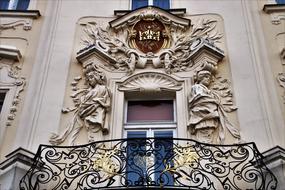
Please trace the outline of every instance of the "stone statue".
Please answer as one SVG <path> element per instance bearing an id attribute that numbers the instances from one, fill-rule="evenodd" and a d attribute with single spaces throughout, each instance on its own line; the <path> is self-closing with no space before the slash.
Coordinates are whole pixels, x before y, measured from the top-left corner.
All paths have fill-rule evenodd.
<path id="1" fill-rule="evenodd" d="M 189 107 L 190 117 L 188 125 L 192 134 L 196 136 L 197 140 L 206 143 L 213 143 L 224 144 L 225 140 L 225 131 L 228 130 L 233 137 L 240 140 L 240 134 L 238 130 L 229 122 L 222 104 L 221 103 L 221 99 L 218 94 L 208 88 L 211 82 L 212 78 L 212 74 L 207 70 L 201 70 L 196 75 L 196 82 L 192 87 L 188 105 Z"/>
<path id="2" fill-rule="evenodd" d="M 106 113 L 110 105 L 110 94 L 109 90 L 106 86 L 106 76 L 93 64 L 89 64 L 91 65 L 87 65 L 83 71 L 86 78 L 89 88 L 80 90 L 73 96 L 73 98 L 77 97 L 79 94 L 83 94 L 78 98 L 79 102 L 74 108 L 68 108 L 62 111 L 66 113 L 74 111 L 74 116 L 70 124 L 61 135 L 53 134 L 50 140 L 51 144 L 61 144 L 67 137 L 72 132 L 70 143 L 70 145 L 74 145 L 74 141 L 78 136 L 79 131 L 84 127 L 87 129 L 88 137 L 88 142 L 93 142 L 101 139 L 96 139 L 96 135 L 100 130 L 104 134 L 108 133 L 108 129 L 105 127 L 105 123 Z"/>

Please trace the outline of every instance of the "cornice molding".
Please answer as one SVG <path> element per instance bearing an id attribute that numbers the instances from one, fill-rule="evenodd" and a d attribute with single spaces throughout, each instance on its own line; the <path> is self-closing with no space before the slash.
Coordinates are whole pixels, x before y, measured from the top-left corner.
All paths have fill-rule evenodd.
<path id="1" fill-rule="evenodd" d="M 11 59 L 16 61 L 20 61 L 21 57 L 22 59 L 22 55 L 20 51 L 20 50 L 15 47 L 12 46 L 0 45 L 0 58 L 2 58 Z"/>
<path id="2" fill-rule="evenodd" d="M 275 12 L 285 12 L 285 4 L 265 4 L 263 8 L 263 10 L 264 12 L 269 14 Z"/>
<path id="3" fill-rule="evenodd" d="M 180 8 L 176 9 L 172 9 L 166 10 L 168 12 L 172 14 L 177 16 L 181 16 L 185 15 L 186 11 L 186 8 Z M 114 13 L 114 15 L 120 17 L 125 15 L 133 11 L 131 10 L 115 10 Z"/>
<path id="4" fill-rule="evenodd" d="M 278 160 L 283 160 L 285 163 L 285 149 L 279 146 L 275 146 L 277 147 L 274 147 L 262 153 L 263 157 L 264 155 L 263 161 L 266 163 L 264 164 L 268 164 Z"/>
<path id="5" fill-rule="evenodd" d="M 142 18 L 146 18 L 150 17 L 155 18 L 160 17 L 162 22 L 165 24 L 169 24 L 173 25 L 177 27 L 186 28 L 190 27 L 191 24 L 191 20 L 184 18 L 178 16 L 173 14 L 172 13 L 162 9 L 158 8 L 159 7 L 147 6 L 149 7 L 144 7 L 137 9 L 122 16 L 110 22 L 109 23 L 110 27 L 114 28 L 116 30 L 123 28 L 127 25 L 131 25 L 133 24 Z"/>
<path id="6" fill-rule="evenodd" d="M 19 147 L 19 148 L 9 154 L 5 156 L 7 158 L 1 163 L 0 164 L 0 169 L 3 170 L 4 170 L 10 166 L 16 163 L 17 162 L 19 162 L 25 165 L 30 166 L 33 164 L 33 159 L 35 155 L 34 153 L 23 148 Z"/>
<path id="7" fill-rule="evenodd" d="M 0 17 L 16 17 L 29 18 L 36 19 L 40 17 L 41 15 L 39 10 L 26 10 L 22 11 L 16 10 L 0 10 Z"/>

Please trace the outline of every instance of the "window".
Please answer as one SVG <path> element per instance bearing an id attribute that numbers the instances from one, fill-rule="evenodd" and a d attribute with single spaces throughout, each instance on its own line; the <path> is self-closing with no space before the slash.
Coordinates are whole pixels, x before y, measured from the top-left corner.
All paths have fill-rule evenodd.
<path id="1" fill-rule="evenodd" d="M 163 9 L 169 9 L 170 7 L 170 0 L 132 0 L 132 10 L 142 7 L 146 6 L 151 5 L 162 8 Z"/>
<path id="2" fill-rule="evenodd" d="M 285 4 L 285 0 L 276 0 L 276 3 L 279 4 Z"/>
<path id="3" fill-rule="evenodd" d="M 0 0 L 0 9 L 5 10 L 27 10 L 30 2 L 30 0 Z"/>
<path id="4" fill-rule="evenodd" d="M 128 101 L 126 107 L 125 116 L 125 134 L 128 139 L 128 144 L 127 155 L 128 159 L 126 168 L 127 172 L 126 178 L 131 185 L 144 185 L 149 179 L 151 176 L 151 180 L 158 183 L 160 180 L 164 181 L 168 185 L 173 185 L 173 179 L 170 173 L 165 173 L 161 175 L 165 168 L 165 160 L 173 155 L 172 148 L 173 142 L 172 138 L 176 136 L 175 100 L 147 100 L 145 101 Z M 148 153 L 156 151 L 151 158 L 153 160 L 152 164 L 150 163 Z M 144 138 L 153 138 L 152 140 L 147 140 Z M 168 138 L 166 140 L 162 138 Z M 161 147 L 158 150 L 157 147 Z"/>
<path id="5" fill-rule="evenodd" d="M 6 94 L 6 92 L 0 91 L 0 113 L 1 115 L 2 106 L 3 108 L 4 101 Z"/>

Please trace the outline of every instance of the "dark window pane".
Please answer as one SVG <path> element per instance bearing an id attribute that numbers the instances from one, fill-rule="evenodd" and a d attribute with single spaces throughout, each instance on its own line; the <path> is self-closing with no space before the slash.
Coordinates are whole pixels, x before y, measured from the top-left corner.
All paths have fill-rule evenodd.
<path id="1" fill-rule="evenodd" d="M 6 97 L 6 92 L 0 92 L 0 114 L 4 103 L 5 95 Z"/>
<path id="2" fill-rule="evenodd" d="M 173 101 L 171 100 L 159 100 L 157 101 L 129 101 L 128 103 L 127 116 L 127 122 L 150 122 L 155 121 L 153 122 L 165 121 L 163 122 L 170 121 L 174 121 L 174 114 Z"/>
<path id="3" fill-rule="evenodd" d="M 146 143 L 145 139 L 138 139 L 141 138 L 146 138 L 146 131 L 128 131 L 127 134 L 127 138 L 137 138 L 133 140 L 128 140 L 127 147 L 127 168 L 126 166 L 127 174 L 127 179 L 126 184 L 127 182 L 128 186 L 132 186 L 139 185 L 137 184 L 143 185 L 144 182 L 142 180 L 146 173 L 146 161 L 145 157 L 146 151 Z"/>
<path id="4" fill-rule="evenodd" d="M 5 9 L 3 10 L 8 9 L 9 4 L 9 0 L 0 0 L 0 9 Z"/>
<path id="5" fill-rule="evenodd" d="M 16 10 L 27 10 L 29 5 L 30 0 L 19 0 L 17 5 Z"/>
<path id="6" fill-rule="evenodd" d="M 169 9 L 170 8 L 170 4 L 169 0 L 154 0 L 153 3 L 153 5 L 159 7 L 163 9 Z"/>
<path id="7" fill-rule="evenodd" d="M 132 10 L 142 7 L 149 5 L 148 4 L 148 0 L 132 0 Z"/>
<path id="8" fill-rule="evenodd" d="M 169 185 L 173 185 L 174 183 L 173 176 L 168 172 L 164 172 L 167 165 L 172 165 L 173 149 L 173 139 L 172 141 L 173 135 L 173 131 L 156 131 L 154 132 L 155 142 L 155 146 L 154 146 L 157 150 L 155 154 L 155 180 L 158 184 Z M 166 139 L 156 139 L 158 138 L 168 138 Z"/>
<path id="9" fill-rule="evenodd" d="M 285 4 L 285 0 L 276 0 L 276 3 L 279 4 Z"/>

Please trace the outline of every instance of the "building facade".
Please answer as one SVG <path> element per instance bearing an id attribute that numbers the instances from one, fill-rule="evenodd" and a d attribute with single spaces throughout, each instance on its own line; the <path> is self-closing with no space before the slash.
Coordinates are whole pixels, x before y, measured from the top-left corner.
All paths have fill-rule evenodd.
<path id="1" fill-rule="evenodd" d="M 46 163 L 40 157 L 49 156 L 48 148 L 53 148 L 54 153 L 61 149 L 55 147 L 62 146 L 68 155 L 76 145 L 87 148 L 98 141 L 104 142 L 95 146 L 97 157 L 88 161 L 96 172 L 103 173 L 96 187 L 115 186 L 119 173 L 124 180 L 123 186 L 149 186 L 147 178 L 151 178 L 150 182 L 158 180 L 164 185 L 173 186 L 178 184 L 177 178 L 171 177 L 182 173 L 176 173 L 182 167 L 178 157 L 173 157 L 188 146 L 188 141 L 213 147 L 209 149 L 214 152 L 215 146 L 220 146 L 218 150 L 223 154 L 240 146 L 252 142 L 256 143 L 251 150 L 255 152 L 257 146 L 262 155 L 256 162 L 262 161 L 269 168 L 261 171 L 267 174 L 271 170 L 276 178 L 270 176 L 273 182 L 267 183 L 280 190 L 285 183 L 284 169 L 285 125 L 285 70 L 285 2 L 276 0 L 187 0 L 152 1 L 108 0 L 108 4 L 102 0 L 55 0 L 51 1 L 27 0 L 5 0 L 0 2 L 0 93 L 1 97 L 0 134 L 0 159 L 1 163 L 0 189 L 17 189 L 24 174 L 33 166 L 30 175 L 34 175 L 38 170 L 34 163 Z M 137 157 L 133 158 L 134 164 L 129 159 L 133 152 L 148 152 L 150 148 L 152 156 L 144 156 L 141 170 L 144 176 L 150 159 L 155 160 L 151 167 L 154 172 L 144 179 L 139 179 L 141 174 L 134 174 Z M 193 151 L 191 144 L 190 154 L 183 153 L 184 164 L 203 163 L 201 153 Z M 125 156 L 124 169 L 119 170 L 110 155 L 116 155 L 120 159 Z M 157 167 L 158 153 L 164 157 L 169 154 L 173 161 Z M 40 189 L 60 189 L 57 185 L 51 182 L 36 187 Z M 189 188 L 194 177 L 186 175 L 180 183 Z M 234 187 L 264 189 L 271 186 L 249 186 L 244 182 Z M 216 182 L 210 177 L 214 185 L 209 185 L 209 189 L 226 188 L 227 182 L 215 187 Z M 146 139 L 137 143 L 137 149 L 131 149 L 134 139 Z M 22 181 L 22 189 L 29 189 L 28 182 Z M 162 142 L 155 140 L 161 138 L 178 139 Z M 125 152 L 118 156 L 118 143 Z M 70 182 L 69 188 L 80 188 Z M 54 174 L 56 169 L 51 167 L 49 171 Z M 234 154 L 230 154 L 231 159 L 237 159 Z M 159 143 L 164 149 L 156 149 Z M 107 169 L 102 162 L 109 163 Z M 206 184 L 200 184 L 196 186 L 202 188 Z M 133 139 L 128 141 L 115 139 Z M 256 170 L 257 164 L 251 164 Z M 149 185 L 157 188 L 158 184 Z M 166 151 L 170 145 L 171 152 Z M 161 177 L 162 172 L 168 173 Z M 260 172 L 257 176 L 264 176 Z"/>

